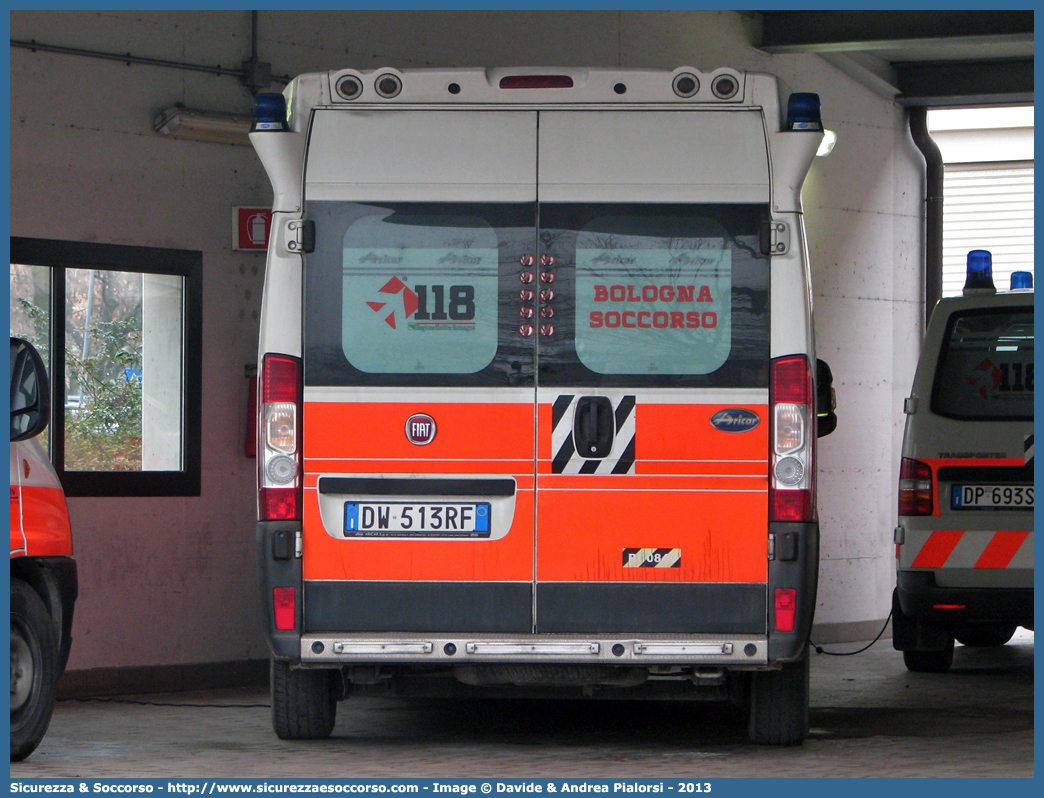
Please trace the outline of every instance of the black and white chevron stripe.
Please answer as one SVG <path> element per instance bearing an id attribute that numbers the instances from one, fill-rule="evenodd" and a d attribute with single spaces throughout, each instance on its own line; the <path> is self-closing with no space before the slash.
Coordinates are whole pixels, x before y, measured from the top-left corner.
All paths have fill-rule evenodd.
<path id="1" fill-rule="evenodd" d="M 1032 433 L 1024 437 L 1024 464 L 1031 467 L 1033 466 L 1034 452 L 1034 437 Z"/>
<path id="2" fill-rule="evenodd" d="M 554 402 L 552 410 L 552 474 L 635 474 L 635 411 L 636 397 L 632 395 L 609 397 L 614 409 L 615 421 L 615 435 L 610 453 L 605 458 L 586 458 L 577 453 L 573 438 L 574 415 L 579 395 L 560 395 Z"/>

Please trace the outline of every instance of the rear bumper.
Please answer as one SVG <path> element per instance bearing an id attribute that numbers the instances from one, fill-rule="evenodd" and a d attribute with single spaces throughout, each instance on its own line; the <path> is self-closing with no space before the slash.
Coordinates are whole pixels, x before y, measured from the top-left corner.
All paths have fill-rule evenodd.
<path id="1" fill-rule="evenodd" d="M 777 553 L 769 562 L 767 583 L 544 583 L 536 586 L 536 629 L 533 624 L 533 583 L 335 581 L 303 581 L 300 558 L 278 543 L 300 531 L 300 523 L 261 522 L 256 531 L 263 617 L 270 648 L 274 658 L 321 666 L 379 663 L 541 662 L 628 665 L 717 665 L 732 668 L 759 668 L 801 658 L 813 621 L 818 573 L 818 526 L 814 524 L 771 524 Z M 272 592 L 274 587 L 294 587 L 297 593 L 295 630 L 275 631 Z M 791 631 L 778 631 L 773 601 L 777 590 L 794 590 L 798 601 Z"/>
<path id="2" fill-rule="evenodd" d="M 901 571 L 897 575 L 897 593 L 900 606 L 904 614 L 914 619 L 938 623 L 944 626 L 954 626 L 963 623 L 986 621 L 1006 622 L 1029 627 L 1033 626 L 1034 606 L 1034 593 L 1032 588 L 948 588 L 937 586 L 933 572 Z"/>
<path id="3" fill-rule="evenodd" d="M 301 639 L 300 658 L 303 663 L 349 665 L 408 663 L 442 665 L 542 663 L 628 666 L 684 665 L 739 667 L 757 667 L 767 664 L 768 645 L 765 635 L 689 635 L 683 636 L 577 635 L 360 634 L 305 633 Z"/>

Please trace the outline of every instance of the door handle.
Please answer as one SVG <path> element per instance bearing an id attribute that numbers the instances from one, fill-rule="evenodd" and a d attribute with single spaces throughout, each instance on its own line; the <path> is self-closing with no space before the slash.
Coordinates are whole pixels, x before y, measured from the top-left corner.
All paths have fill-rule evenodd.
<path id="1" fill-rule="evenodd" d="M 575 407 L 573 433 L 574 445 L 579 456 L 590 459 L 605 458 L 611 453 L 615 436 L 615 414 L 610 398 L 599 396 L 585 396 L 578 399 Z"/>

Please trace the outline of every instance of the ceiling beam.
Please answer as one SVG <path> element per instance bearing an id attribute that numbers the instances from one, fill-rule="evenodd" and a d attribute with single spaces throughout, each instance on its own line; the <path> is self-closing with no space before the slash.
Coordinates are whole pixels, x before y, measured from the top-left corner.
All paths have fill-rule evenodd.
<path id="1" fill-rule="evenodd" d="M 914 62 L 894 63 L 900 95 L 896 98 L 901 104 L 909 106 L 1033 104 L 1033 83 L 1034 67 L 1032 58 L 977 61 Z"/>
<path id="2" fill-rule="evenodd" d="M 757 48 L 770 53 L 835 52 L 905 47 L 934 43 L 975 43 L 995 41 L 1033 41 L 1033 11 L 1013 10 L 979 11 L 829 11 L 761 11 L 762 21 L 760 41 L 754 43 Z"/>

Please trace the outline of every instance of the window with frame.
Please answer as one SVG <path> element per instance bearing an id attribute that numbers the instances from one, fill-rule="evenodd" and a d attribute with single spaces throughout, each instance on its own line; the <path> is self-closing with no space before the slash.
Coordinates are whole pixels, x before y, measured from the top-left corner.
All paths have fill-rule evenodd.
<path id="1" fill-rule="evenodd" d="M 194 496 L 200 493 L 201 423 L 201 354 L 202 254 L 193 251 L 11 237 L 10 333 L 27 339 L 38 348 L 49 370 L 53 400 L 51 422 L 43 439 L 68 496 Z"/>
<path id="2" fill-rule="evenodd" d="M 960 420 L 1005 420 L 1032 421 L 1034 406 L 1034 314 L 1031 306 L 1001 307 L 955 312 L 949 319 L 933 387 L 932 410 L 939 415 Z"/>

